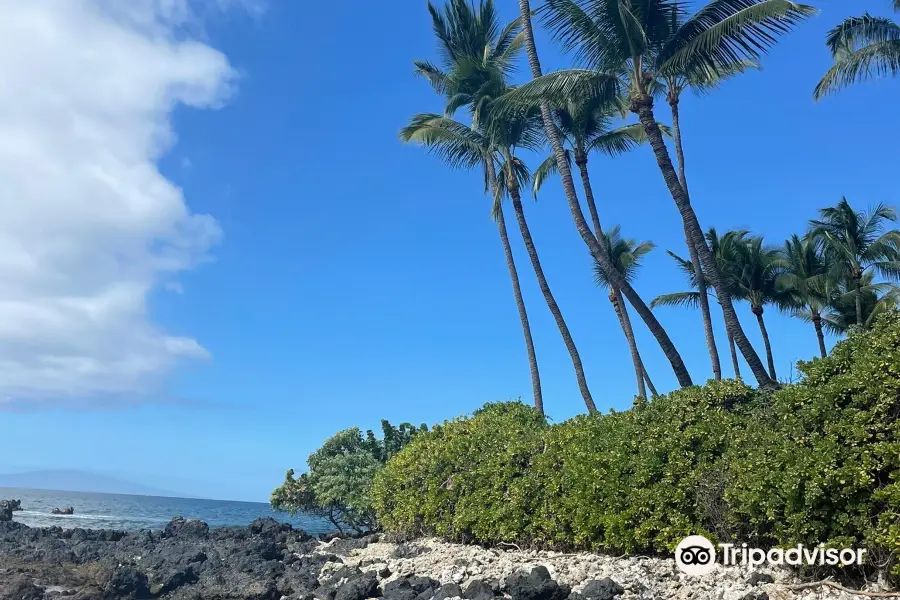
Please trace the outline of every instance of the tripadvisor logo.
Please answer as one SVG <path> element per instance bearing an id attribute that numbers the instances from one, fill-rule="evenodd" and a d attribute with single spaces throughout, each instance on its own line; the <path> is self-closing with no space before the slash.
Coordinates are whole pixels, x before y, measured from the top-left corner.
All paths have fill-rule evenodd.
<path id="1" fill-rule="evenodd" d="M 746 566 L 750 568 L 763 565 L 777 566 L 784 565 L 836 566 L 863 565 L 865 549 L 843 548 L 845 549 L 827 548 L 823 544 L 810 548 L 800 544 L 788 549 L 774 548 L 767 551 L 757 548 L 751 548 L 746 544 L 723 543 L 717 545 L 723 566 Z M 717 564 L 717 549 L 707 538 L 697 535 L 685 537 L 676 547 L 675 554 L 676 566 L 683 572 L 692 576 L 700 576 L 711 572 Z"/>

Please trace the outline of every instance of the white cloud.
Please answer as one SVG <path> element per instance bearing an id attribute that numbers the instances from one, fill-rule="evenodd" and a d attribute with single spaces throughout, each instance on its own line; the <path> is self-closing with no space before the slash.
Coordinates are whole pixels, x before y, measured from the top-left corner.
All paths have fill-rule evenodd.
<path id="1" fill-rule="evenodd" d="M 201 263 L 221 235 L 213 217 L 191 213 L 179 188 L 160 174 L 155 162 L 174 142 L 168 117 L 179 103 L 199 108 L 220 106 L 232 90 L 235 75 L 225 56 L 204 43 L 174 33 L 173 28 L 186 24 L 213 5 L 217 10 L 240 3 L 255 11 L 256 0 L 206 0 L 206 5 L 177 0 L 0 0 L 0 273 L 0 405 L 11 402 L 80 401 L 92 397 L 135 397 L 159 391 L 159 382 L 182 361 L 209 357 L 197 340 L 162 332 L 147 315 L 147 294 L 162 284 L 177 290 L 176 275 Z M 114 10 L 127 5 L 128 15 Z"/>

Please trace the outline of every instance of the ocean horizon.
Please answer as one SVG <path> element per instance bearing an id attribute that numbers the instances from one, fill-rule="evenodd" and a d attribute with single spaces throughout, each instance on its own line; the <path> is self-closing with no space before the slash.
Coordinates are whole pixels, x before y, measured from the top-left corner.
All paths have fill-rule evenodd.
<path id="1" fill-rule="evenodd" d="M 157 496 L 0 487 L 0 500 L 21 500 L 23 511 L 13 512 L 13 520 L 32 527 L 132 530 L 145 529 L 162 529 L 174 516 L 202 520 L 212 527 L 246 526 L 256 519 L 268 517 L 314 534 L 331 532 L 335 528 L 326 520 L 316 516 L 301 514 L 293 515 L 273 510 L 269 503 L 168 496 Z M 74 509 L 73 515 L 53 515 L 52 509 L 70 507 Z"/>

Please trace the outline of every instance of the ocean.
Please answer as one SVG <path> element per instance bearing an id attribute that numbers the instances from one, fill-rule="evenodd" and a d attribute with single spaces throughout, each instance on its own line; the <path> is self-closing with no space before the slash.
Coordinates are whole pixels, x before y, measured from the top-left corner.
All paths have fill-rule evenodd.
<path id="1" fill-rule="evenodd" d="M 175 516 L 205 521 L 210 527 L 243 526 L 260 517 L 271 517 L 280 522 L 288 523 L 311 534 L 327 533 L 335 530 L 327 520 L 309 515 L 292 515 L 273 511 L 269 504 L 263 503 L 94 493 L 8 488 L 0 487 L 0 500 L 21 499 L 23 511 L 14 512 L 13 520 L 34 527 L 47 527 L 130 530 L 143 529 L 162 529 Z M 74 507 L 74 515 L 52 515 L 52 509 Z"/>

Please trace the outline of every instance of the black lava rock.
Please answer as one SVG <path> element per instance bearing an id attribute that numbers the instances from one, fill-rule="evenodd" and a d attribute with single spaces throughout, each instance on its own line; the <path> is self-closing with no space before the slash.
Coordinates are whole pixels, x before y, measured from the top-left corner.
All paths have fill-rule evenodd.
<path id="1" fill-rule="evenodd" d="M 464 592 L 462 597 L 471 600 L 489 600 L 493 598 L 494 594 L 493 586 L 487 582 L 479 580 L 474 580 L 469 583 Z"/>
<path id="2" fill-rule="evenodd" d="M 581 595 L 589 600 L 613 600 L 615 597 L 624 593 L 624 588 L 613 580 L 608 577 L 600 580 L 593 580 L 587 583 L 582 590 Z"/>
<path id="3" fill-rule="evenodd" d="M 435 592 L 434 600 L 446 600 L 447 598 L 458 597 L 462 597 L 463 592 L 459 585 L 455 583 L 450 583 L 440 586 Z"/>
<path id="4" fill-rule="evenodd" d="M 8 522 L 12 520 L 13 506 L 9 501 L 0 501 L 0 522 Z"/>
<path id="5" fill-rule="evenodd" d="M 330 551 L 340 555 L 347 555 L 354 550 L 366 548 L 371 543 L 378 541 L 378 535 L 373 534 L 356 537 L 347 537 L 334 540 L 329 547 Z"/>
<path id="6" fill-rule="evenodd" d="M 41 600 L 44 596 L 44 590 L 35 585 L 31 578 L 24 576 L 19 576 L 5 586 L 0 586 L 0 600 Z"/>
<path id="7" fill-rule="evenodd" d="M 105 586 L 106 595 L 116 598 L 141 599 L 150 597 L 149 583 L 147 575 L 133 567 L 127 566 L 115 568 Z"/>
<path id="8" fill-rule="evenodd" d="M 166 526 L 164 532 L 164 537 L 173 537 L 177 536 L 192 537 L 206 537 L 209 533 L 209 526 L 204 522 L 199 520 L 187 519 L 180 517 L 174 517 Z"/>
<path id="9" fill-rule="evenodd" d="M 401 578 L 388 582 L 384 587 L 383 595 L 386 600 L 414 600 L 421 595 L 431 598 L 440 585 L 439 581 L 426 577 L 409 577 L 407 578 Z"/>
<path id="10" fill-rule="evenodd" d="M 360 577 L 347 581 L 338 588 L 335 593 L 334 600 L 364 600 L 379 596 L 379 591 L 377 578 L 372 573 L 366 573 Z"/>
<path id="11" fill-rule="evenodd" d="M 559 584 L 552 579 L 546 567 L 539 566 L 532 569 L 530 573 L 517 572 L 509 576 L 506 581 L 506 590 L 514 600 L 562 600 L 568 597 L 571 591 L 569 586 Z"/>
<path id="12" fill-rule="evenodd" d="M 748 581 L 750 585 L 757 586 L 761 584 L 769 584 L 774 583 L 774 579 L 771 575 L 764 573 L 755 571 L 749 576 Z"/>

